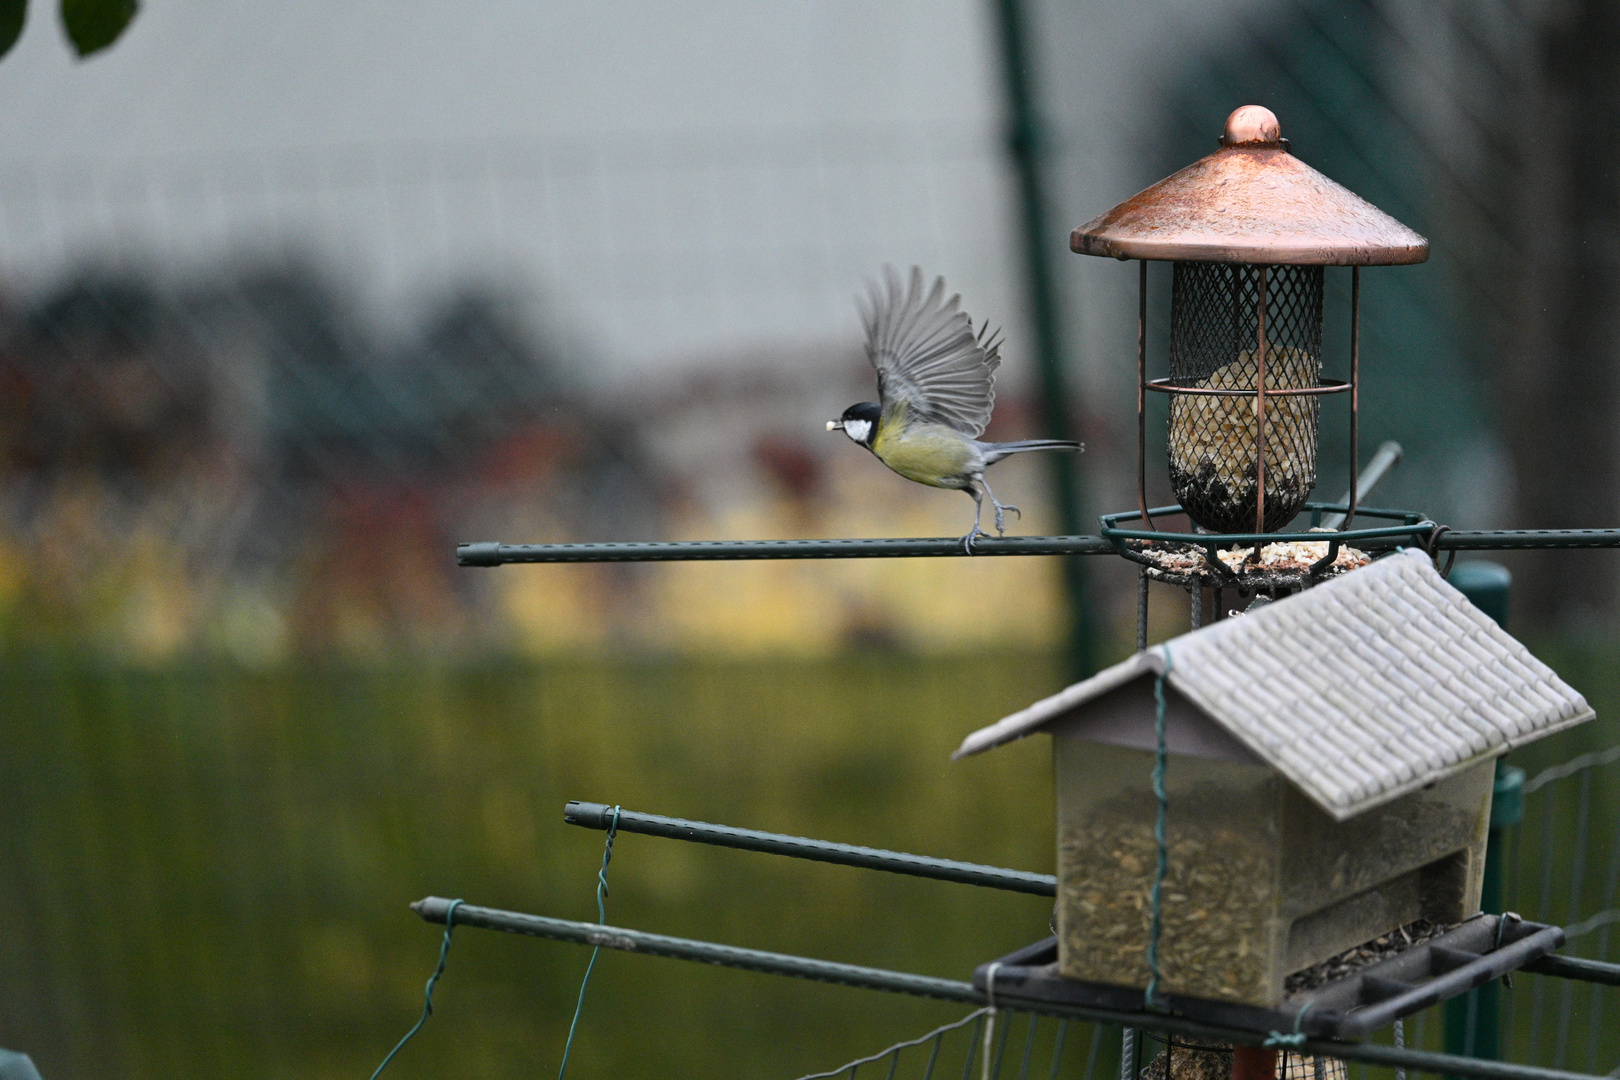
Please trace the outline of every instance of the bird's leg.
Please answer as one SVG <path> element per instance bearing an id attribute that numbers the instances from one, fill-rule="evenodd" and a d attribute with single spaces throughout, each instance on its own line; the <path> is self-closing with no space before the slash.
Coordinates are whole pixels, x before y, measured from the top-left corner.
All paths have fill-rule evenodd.
<path id="1" fill-rule="evenodd" d="M 972 529 L 962 537 L 965 552 L 970 555 L 974 553 L 973 542 L 978 536 L 989 536 L 980 527 L 982 508 L 982 495 L 975 486 L 970 483 L 964 490 L 975 500 L 975 520 Z"/>
<path id="2" fill-rule="evenodd" d="M 1018 515 L 1021 521 L 1021 511 L 1018 507 L 1008 504 L 1002 504 L 997 501 L 987 483 L 981 478 L 978 483 L 983 484 L 985 493 L 990 496 L 995 512 L 995 524 L 998 536 L 1004 535 L 1004 511 L 1011 511 Z"/>

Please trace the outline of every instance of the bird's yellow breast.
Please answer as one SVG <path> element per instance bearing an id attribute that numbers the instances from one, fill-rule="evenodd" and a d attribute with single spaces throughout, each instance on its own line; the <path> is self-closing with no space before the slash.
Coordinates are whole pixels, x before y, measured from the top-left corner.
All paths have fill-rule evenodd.
<path id="1" fill-rule="evenodd" d="M 907 424 L 901 416 L 881 422 L 871 448 L 874 454 L 896 473 L 916 482 L 939 487 L 960 487 L 973 452 L 959 433 L 935 424 Z"/>

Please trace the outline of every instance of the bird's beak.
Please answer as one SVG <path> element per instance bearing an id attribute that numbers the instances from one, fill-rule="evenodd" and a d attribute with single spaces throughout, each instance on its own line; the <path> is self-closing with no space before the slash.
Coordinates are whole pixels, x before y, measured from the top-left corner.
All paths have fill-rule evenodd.
<path id="1" fill-rule="evenodd" d="M 826 429 L 829 431 L 840 430 L 844 427 L 842 421 L 838 420 L 833 420 L 826 423 Z"/>

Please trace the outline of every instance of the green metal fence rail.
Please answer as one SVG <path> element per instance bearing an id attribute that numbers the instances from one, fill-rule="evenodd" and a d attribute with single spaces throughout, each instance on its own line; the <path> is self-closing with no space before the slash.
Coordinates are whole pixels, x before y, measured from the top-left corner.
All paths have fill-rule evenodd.
<path id="1" fill-rule="evenodd" d="M 1056 877 L 984 865 L 727 826 L 623 810 L 615 814 L 613 806 L 571 800 L 564 809 L 564 821 L 572 825 L 606 830 L 615 819 L 619 833 L 629 832 L 773 854 L 1044 896 L 1055 896 Z"/>
<path id="2" fill-rule="evenodd" d="M 455 924 L 740 969 L 976 1005 L 991 1004 L 971 983 L 649 933 L 625 928 L 551 918 L 460 903 L 455 909 Z M 1490 1080 L 1598 1080 L 1591 1074 L 1499 1062 L 1418 1050 L 1335 1040 L 1305 1039 L 1297 1050 L 1385 1067 Z M 1019 1001 L 1015 1007 L 1027 1012 L 1254 1045 L 1266 1036 L 1187 1021 L 1171 1015 Z M 411 905 L 413 911 L 430 923 L 444 924 L 452 900 L 429 896 Z"/>
<path id="3" fill-rule="evenodd" d="M 959 538 L 910 538 L 538 544 L 511 544 L 496 542 L 463 543 L 457 546 L 458 564 L 469 567 L 493 567 L 507 564 L 835 559 L 914 557 L 957 557 L 1071 555 L 1115 555 L 1115 545 L 1098 535 L 988 538 L 976 541 L 970 555 Z M 1515 530 L 1443 531 L 1431 544 L 1435 551 L 1478 551 L 1592 549 L 1620 548 L 1620 529 L 1585 529 L 1581 530 Z M 1394 544 L 1366 543 L 1369 550 L 1386 550 Z"/>
<path id="4" fill-rule="evenodd" d="M 1611 986 L 1620 986 L 1620 965 L 1611 964 L 1578 958 L 1550 955 L 1531 962 L 1522 970 Z"/>
<path id="5" fill-rule="evenodd" d="M 983 997 L 970 983 L 661 935 L 595 923 L 586 923 L 462 904 L 455 911 L 456 927 L 471 926 L 650 955 L 684 959 L 744 970 L 977 1005 L 985 1004 Z M 443 924 L 450 900 L 430 896 L 411 905 L 413 911 L 429 922 Z"/>
<path id="6" fill-rule="evenodd" d="M 515 563 L 714 561 L 777 560 L 966 556 L 961 538 L 884 538 L 880 539 L 836 539 L 549 544 L 466 543 L 457 546 L 457 560 L 461 566 L 490 567 Z M 980 538 L 974 542 L 974 555 L 1087 555 L 1116 554 L 1114 545 L 1098 536 Z"/>
<path id="7" fill-rule="evenodd" d="M 1603 987 L 1616 985 L 1612 979 L 1586 976 L 1591 985 L 1585 1001 L 1578 1000 L 1575 983 L 1545 977 L 1614 968 L 1615 953 L 1612 929 L 1620 920 L 1620 825 L 1611 809 L 1620 790 L 1620 747 L 1608 747 L 1544 768 L 1523 782 L 1524 821 L 1510 828 L 1504 850 L 1504 906 L 1535 912 L 1539 918 L 1564 922 L 1569 941 L 1554 965 L 1532 967 L 1529 978 L 1502 992 L 1501 1054 L 1560 1066 L 1579 1063 L 1590 1071 L 1613 1067 L 1620 1028 L 1612 1018 L 1613 1005 Z"/>

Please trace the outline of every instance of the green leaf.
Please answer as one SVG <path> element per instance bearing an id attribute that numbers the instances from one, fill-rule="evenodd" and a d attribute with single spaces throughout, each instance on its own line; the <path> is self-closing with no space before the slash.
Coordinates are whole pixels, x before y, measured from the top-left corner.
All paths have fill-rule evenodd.
<path id="1" fill-rule="evenodd" d="M 25 22 L 27 0 L 0 0 L 0 57 L 4 56 L 18 40 Z"/>
<path id="2" fill-rule="evenodd" d="M 139 5 L 137 0 L 62 0 L 61 13 L 64 30 L 79 56 L 83 58 L 109 47 L 116 41 L 136 15 Z"/>

